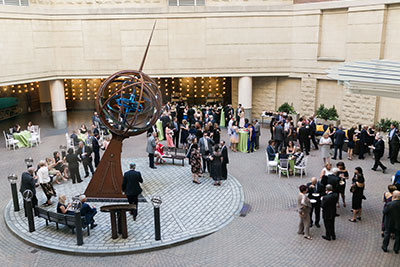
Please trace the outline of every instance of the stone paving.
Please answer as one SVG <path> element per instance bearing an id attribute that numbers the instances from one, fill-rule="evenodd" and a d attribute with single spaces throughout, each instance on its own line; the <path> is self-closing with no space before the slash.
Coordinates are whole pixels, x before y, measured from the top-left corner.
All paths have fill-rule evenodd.
<path id="1" fill-rule="evenodd" d="M 251 204 L 251 212 L 245 217 L 237 217 L 229 225 L 210 235 L 182 244 L 144 253 L 104 257 L 72 256 L 35 248 L 16 238 L 6 226 L 4 220 L 0 220 L 0 266 L 64 266 L 68 267 L 80 265 L 92 267 L 107 266 L 233 266 L 305 266 L 309 267 L 326 266 L 360 266 L 365 267 L 400 266 L 400 256 L 393 253 L 391 244 L 389 253 L 383 253 L 380 248 L 382 241 L 380 234 L 380 226 L 383 206 L 382 199 L 383 192 L 386 191 L 392 175 L 400 168 L 400 164 L 392 165 L 387 161 L 387 149 L 383 162 L 388 167 L 387 174 L 370 171 L 374 161 L 369 157 L 362 161 L 357 159 L 352 161 L 344 160 L 351 176 L 355 167 L 360 166 L 364 169 L 366 180 L 366 188 L 365 193 L 367 200 L 363 202 L 363 221 L 350 224 L 351 195 L 346 188 L 347 208 L 338 209 L 340 216 L 336 220 L 337 241 L 328 242 L 321 238 L 325 228 L 311 228 L 311 234 L 315 240 L 308 241 L 296 234 L 298 222 L 298 217 L 295 207 L 299 185 L 308 182 L 312 176 L 319 176 L 322 166 L 322 161 L 319 151 L 312 150 L 309 162 L 308 175 L 302 179 L 299 176 L 279 179 L 275 173 L 267 174 L 265 168 L 265 148 L 269 139 L 269 129 L 263 128 L 260 139 L 262 149 L 250 154 L 230 152 L 229 173 L 239 181 L 243 188 L 246 203 Z M 4 147 L 0 147 L 0 209 L 4 209 L 11 197 L 9 184 L 6 178 L 11 171 L 20 175 L 25 168 L 23 158 L 32 156 L 36 162 L 51 154 L 59 145 L 65 143 L 65 136 L 53 134 L 42 138 L 43 144 L 38 148 L 7 151 Z M 145 157 L 146 136 L 142 135 L 124 141 L 122 158 L 136 158 Z M 90 121 L 90 112 L 69 115 L 70 129 L 78 127 L 81 121 Z M 221 139 L 228 140 L 225 129 L 223 129 Z M 9 122 L 1 128 L 6 129 L 15 122 Z"/>
<path id="2" fill-rule="evenodd" d="M 128 238 L 124 239 L 120 236 L 116 239 L 111 239 L 110 222 L 109 213 L 103 213 L 99 211 L 95 217 L 98 227 L 92 230 L 89 237 L 84 230 L 84 243 L 81 247 L 76 245 L 76 238 L 68 227 L 60 225 L 60 229 L 56 230 L 55 223 L 50 223 L 47 227 L 44 219 L 35 218 L 36 231 L 29 234 L 27 220 L 24 216 L 24 211 L 14 212 L 11 200 L 5 210 L 5 217 L 7 225 L 13 232 L 21 238 L 37 246 L 67 252 L 90 254 L 109 254 L 150 249 L 165 246 L 206 235 L 214 232 L 225 226 L 237 216 L 243 204 L 243 192 L 241 186 L 235 178 L 231 176 L 219 188 L 212 185 L 213 181 L 207 174 L 200 178 L 201 184 L 199 185 L 192 183 L 190 167 L 187 163 L 184 167 L 178 165 L 164 164 L 159 166 L 157 170 L 148 169 L 148 158 L 122 159 L 123 173 L 127 170 L 130 162 L 134 161 L 144 180 L 143 187 L 143 195 L 147 202 L 139 202 L 139 215 L 136 222 L 128 215 Z M 70 202 L 72 196 L 83 194 L 91 178 L 86 178 L 82 183 L 73 185 L 70 181 L 55 186 L 57 194 L 65 194 Z M 150 200 L 154 195 L 161 196 L 163 202 L 160 209 L 161 215 L 161 241 L 155 241 L 154 232 L 153 207 Z M 41 189 L 38 188 L 37 195 L 40 203 L 44 203 L 46 199 Z M 57 199 L 53 199 L 54 204 L 46 209 L 56 212 Z M 100 202 L 89 202 L 98 207 L 112 203 Z M 22 198 L 20 198 L 20 206 L 23 207 Z"/>

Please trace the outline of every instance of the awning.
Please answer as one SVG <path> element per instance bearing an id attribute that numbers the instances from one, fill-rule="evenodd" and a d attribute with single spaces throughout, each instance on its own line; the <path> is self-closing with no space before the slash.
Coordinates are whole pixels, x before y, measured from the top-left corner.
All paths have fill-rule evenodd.
<path id="1" fill-rule="evenodd" d="M 387 60 L 372 60 L 370 61 L 361 61 L 345 63 L 338 65 L 327 70 L 328 77 L 337 81 L 342 84 L 353 93 L 390 97 L 400 98 L 400 62 Z"/>

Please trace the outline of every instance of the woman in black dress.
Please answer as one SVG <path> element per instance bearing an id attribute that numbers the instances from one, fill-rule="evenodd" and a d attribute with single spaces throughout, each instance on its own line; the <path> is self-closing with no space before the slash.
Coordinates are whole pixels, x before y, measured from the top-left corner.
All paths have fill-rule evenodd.
<path id="1" fill-rule="evenodd" d="M 220 142 L 220 136 L 221 130 L 216 122 L 215 124 L 214 122 L 213 133 L 213 140 L 215 144 L 219 144 Z"/>
<path id="2" fill-rule="evenodd" d="M 343 207 L 346 207 L 345 196 L 346 181 L 349 177 L 349 174 L 347 170 L 346 169 L 344 162 L 341 161 L 336 164 L 336 165 L 339 170 L 338 169 L 339 183 L 339 194 L 341 195 L 343 203 Z M 340 207 L 339 201 L 340 197 L 339 195 L 337 206 Z"/>
<path id="3" fill-rule="evenodd" d="M 348 141 L 348 150 L 347 152 L 349 161 L 350 160 L 352 160 L 353 150 L 355 146 L 355 131 L 357 128 L 357 126 L 353 126 L 353 127 L 349 129 L 347 133 Z"/>
<path id="4" fill-rule="evenodd" d="M 188 142 L 189 130 L 188 124 L 186 120 L 183 120 L 181 126 L 180 125 L 181 133 L 181 138 L 180 142 L 183 146 L 183 149 L 187 149 Z"/>
<path id="5" fill-rule="evenodd" d="M 70 215 L 74 215 L 74 213 L 71 209 L 70 211 L 71 205 L 70 203 L 66 204 L 66 196 L 63 194 L 59 196 L 59 202 L 57 204 L 57 213 L 65 214 Z"/>
<path id="6" fill-rule="evenodd" d="M 210 156 L 211 166 L 210 176 L 213 178 L 214 182 L 214 186 L 219 186 L 221 185 L 222 173 L 222 155 L 220 151 L 219 145 L 215 145 L 213 154 Z"/>
<path id="7" fill-rule="evenodd" d="M 64 160 L 62 160 L 59 152 L 57 151 L 53 152 L 54 160 L 56 164 L 54 168 L 59 171 L 63 174 L 64 178 L 68 179 L 69 178 L 67 165 L 65 163 L 64 165 Z"/>
<path id="8" fill-rule="evenodd" d="M 365 186 L 365 179 L 364 179 L 362 170 L 360 167 L 356 167 L 353 179 L 353 183 L 350 190 L 353 194 L 352 198 L 352 202 L 353 218 L 348 220 L 352 222 L 357 222 L 357 219 L 361 221 L 362 201 L 364 197 L 363 193 Z M 358 218 L 357 216 L 358 213 Z"/>

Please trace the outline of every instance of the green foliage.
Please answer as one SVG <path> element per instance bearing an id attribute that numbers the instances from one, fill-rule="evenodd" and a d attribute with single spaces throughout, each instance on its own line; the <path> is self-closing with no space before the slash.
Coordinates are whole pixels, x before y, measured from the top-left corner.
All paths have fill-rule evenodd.
<path id="1" fill-rule="evenodd" d="M 318 118 L 321 118 L 325 120 L 337 120 L 338 118 L 339 117 L 336 109 L 335 106 L 333 106 L 330 108 L 325 108 L 325 107 L 322 103 L 319 108 L 317 110 L 316 114 Z"/>
<path id="2" fill-rule="evenodd" d="M 278 112 L 286 112 L 288 114 L 294 114 L 296 113 L 294 107 L 288 103 L 286 102 L 284 103 L 278 108 Z"/>
<path id="3" fill-rule="evenodd" d="M 383 118 L 376 124 L 376 128 L 380 131 L 386 132 L 390 129 L 390 125 L 393 123 L 398 130 L 399 124 L 399 122 L 394 120 L 392 120 L 388 118 Z"/>

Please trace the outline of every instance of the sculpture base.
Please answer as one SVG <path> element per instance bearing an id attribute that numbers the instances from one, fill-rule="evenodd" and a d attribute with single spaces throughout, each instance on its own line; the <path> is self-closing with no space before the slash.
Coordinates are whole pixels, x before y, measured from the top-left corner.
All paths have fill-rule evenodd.
<path id="1" fill-rule="evenodd" d="M 126 200 L 126 196 L 122 194 L 122 184 L 123 176 L 121 166 L 121 162 L 122 142 L 124 138 L 113 134 L 112 139 L 109 144 L 107 149 L 104 154 L 84 194 L 86 195 L 88 199 L 103 199 L 101 200 L 110 199 L 122 199 Z"/>

